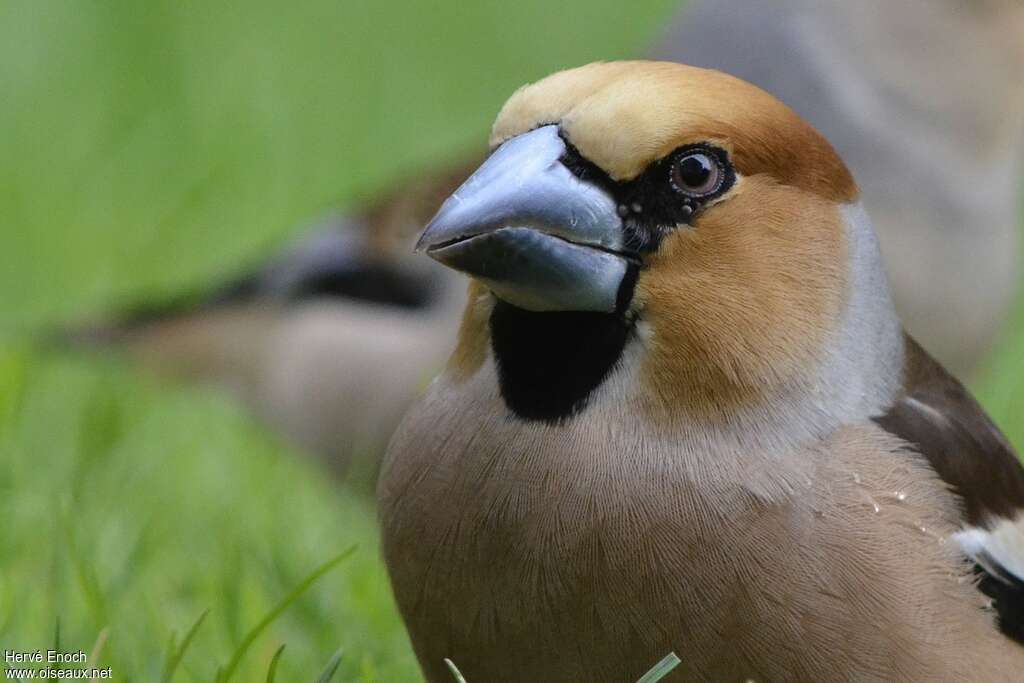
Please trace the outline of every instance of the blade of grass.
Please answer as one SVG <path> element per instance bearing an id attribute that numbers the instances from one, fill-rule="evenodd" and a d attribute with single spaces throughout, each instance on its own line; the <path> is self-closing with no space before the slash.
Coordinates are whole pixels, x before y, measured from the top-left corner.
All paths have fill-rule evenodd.
<path id="1" fill-rule="evenodd" d="M 183 658 L 186 651 L 190 645 L 199 628 L 209 613 L 209 609 L 205 609 L 200 615 L 187 632 L 180 644 L 174 652 L 165 663 L 164 672 L 161 678 L 161 683 L 169 683 Z"/>
<path id="2" fill-rule="evenodd" d="M 342 657 L 343 651 L 340 649 L 334 653 L 334 654 L 315 681 L 315 683 L 329 683 L 333 677 L 340 663 Z"/>
<path id="3" fill-rule="evenodd" d="M 171 659 L 173 658 L 177 648 L 177 631 L 172 630 L 166 647 L 163 659 L 163 664 L 161 668 L 161 678 L 164 674 L 169 668 Z"/>
<path id="4" fill-rule="evenodd" d="M 242 658 L 262 631 L 266 628 L 289 606 L 294 602 L 320 578 L 352 554 L 357 546 L 352 546 L 319 567 L 301 582 L 258 623 L 245 637 L 217 679 L 218 683 L 227 683 L 233 675 Z"/>
<path id="5" fill-rule="evenodd" d="M 277 666 L 285 648 L 285 644 L 281 644 L 275 652 L 270 662 L 267 676 L 266 683 L 274 683 L 275 681 Z"/>
<path id="6" fill-rule="evenodd" d="M 94 568 L 86 557 L 81 551 L 74 531 L 75 527 L 69 519 L 70 513 L 65 511 L 60 513 L 60 521 L 63 528 L 66 541 L 65 547 L 69 553 L 77 580 L 97 626 L 109 623 L 105 598 Z"/>
<path id="7" fill-rule="evenodd" d="M 637 683 L 655 683 L 663 678 L 677 666 L 682 662 L 674 652 L 672 652 L 661 660 L 640 679 Z"/>
<path id="8" fill-rule="evenodd" d="M 95 642 L 86 661 L 89 662 L 92 668 L 97 668 L 99 657 L 100 657 L 109 635 L 109 627 L 104 627 L 99 633 Z"/>
<path id="9" fill-rule="evenodd" d="M 466 683 L 466 680 L 461 673 L 457 667 L 451 659 L 445 658 L 445 662 L 457 683 Z"/>
<path id="10" fill-rule="evenodd" d="M 58 616 L 55 621 L 54 642 L 53 650 L 56 652 L 60 652 L 60 617 Z M 53 671 L 53 663 L 48 663 L 46 667 L 46 671 Z"/>

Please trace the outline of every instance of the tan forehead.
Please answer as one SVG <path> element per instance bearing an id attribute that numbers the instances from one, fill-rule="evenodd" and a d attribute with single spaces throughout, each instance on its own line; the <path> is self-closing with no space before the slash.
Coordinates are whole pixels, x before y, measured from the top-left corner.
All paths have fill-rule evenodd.
<path id="1" fill-rule="evenodd" d="M 713 142 L 728 150 L 742 175 L 769 174 L 780 182 L 811 191 L 837 201 L 852 201 L 858 195 L 855 184 L 847 169 L 827 141 L 786 105 L 757 87 L 721 72 L 665 62 L 630 61 L 592 64 L 558 73 L 519 89 L 505 104 L 492 127 L 491 146 L 543 124 L 557 123 L 580 152 L 616 180 L 634 179 L 652 162 L 691 142 Z"/>

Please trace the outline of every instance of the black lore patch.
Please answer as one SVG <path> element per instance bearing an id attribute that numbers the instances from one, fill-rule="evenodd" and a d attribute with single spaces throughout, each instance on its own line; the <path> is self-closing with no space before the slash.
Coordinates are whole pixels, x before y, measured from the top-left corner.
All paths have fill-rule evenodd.
<path id="1" fill-rule="evenodd" d="M 574 415 L 584 408 L 590 395 L 602 382 L 618 362 L 633 328 L 622 315 L 588 312 L 530 312 L 498 300 L 490 317 L 492 346 L 496 361 L 501 395 L 508 408 L 521 419 L 557 423 Z"/>

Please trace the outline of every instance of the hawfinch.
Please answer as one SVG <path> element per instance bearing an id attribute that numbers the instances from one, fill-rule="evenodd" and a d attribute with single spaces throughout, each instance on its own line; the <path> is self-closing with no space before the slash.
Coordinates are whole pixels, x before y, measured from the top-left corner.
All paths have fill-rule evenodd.
<path id="1" fill-rule="evenodd" d="M 666 680 L 759 681 L 907 680 L 911 681 L 1022 680 L 1024 605 L 1024 471 L 1004 438 L 960 384 L 904 333 L 892 304 L 877 242 L 853 177 L 829 143 L 796 113 L 759 88 L 723 73 L 668 62 L 597 63 L 556 74 L 516 91 L 493 123 L 490 157 L 444 204 L 418 241 L 419 250 L 473 279 L 456 346 L 443 372 L 405 418 L 391 443 L 378 486 L 384 553 L 398 605 L 428 681 L 449 681 L 444 658 L 453 660 L 469 681 L 634 681 L 670 651 L 683 661 Z"/>

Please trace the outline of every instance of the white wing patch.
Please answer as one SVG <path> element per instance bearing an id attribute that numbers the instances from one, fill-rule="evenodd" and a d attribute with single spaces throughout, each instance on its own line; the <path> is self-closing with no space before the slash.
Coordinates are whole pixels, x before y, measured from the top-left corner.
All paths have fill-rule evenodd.
<path id="1" fill-rule="evenodd" d="M 1020 581 L 1024 581 L 1024 514 L 1015 521 L 1005 519 L 999 520 L 990 530 L 977 527 L 968 527 L 953 536 L 967 554 L 996 578 L 1002 578 L 999 573 L 1010 574 Z M 993 563 L 998 566 L 992 568 Z"/>

